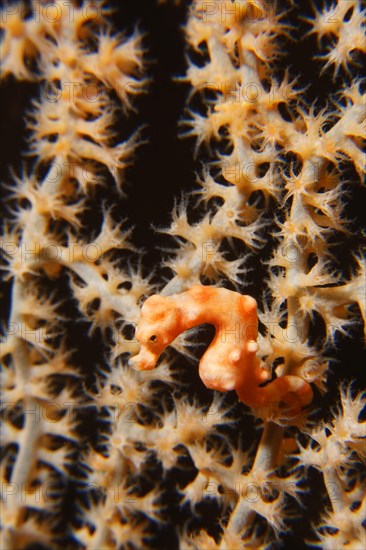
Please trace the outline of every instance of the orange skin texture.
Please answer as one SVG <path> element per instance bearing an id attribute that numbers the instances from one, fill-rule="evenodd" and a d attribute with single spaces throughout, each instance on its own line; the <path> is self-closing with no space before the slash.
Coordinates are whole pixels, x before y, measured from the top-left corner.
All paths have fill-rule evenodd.
<path id="1" fill-rule="evenodd" d="M 254 298 L 227 289 L 200 285 L 194 285 L 188 291 L 168 296 L 153 295 L 144 302 L 141 311 L 141 316 L 136 332 L 136 337 L 141 345 L 140 353 L 130 359 L 129 363 L 135 370 L 149 370 L 154 368 L 162 352 L 182 332 L 195 326 L 206 323 L 214 324 L 216 330 L 214 338 L 199 362 L 199 375 L 207 388 L 222 391 L 236 390 L 239 400 L 252 407 L 259 407 L 282 401 L 298 408 L 308 405 L 312 398 L 312 391 L 310 385 L 298 376 L 285 375 L 272 381 L 262 388 L 260 384 L 268 380 L 269 372 L 260 366 L 260 361 L 256 354 L 259 348 L 257 343 L 258 329 L 257 304 Z"/>

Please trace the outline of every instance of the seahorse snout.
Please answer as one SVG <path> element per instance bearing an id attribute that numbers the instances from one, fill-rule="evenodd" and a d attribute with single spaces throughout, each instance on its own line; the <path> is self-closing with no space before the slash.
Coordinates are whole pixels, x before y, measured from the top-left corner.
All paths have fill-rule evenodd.
<path id="1" fill-rule="evenodd" d="M 143 348 L 141 348 L 140 352 L 136 355 L 130 358 L 128 362 L 129 366 L 138 371 L 145 370 L 150 370 L 154 368 L 156 364 L 157 360 L 156 355 Z"/>

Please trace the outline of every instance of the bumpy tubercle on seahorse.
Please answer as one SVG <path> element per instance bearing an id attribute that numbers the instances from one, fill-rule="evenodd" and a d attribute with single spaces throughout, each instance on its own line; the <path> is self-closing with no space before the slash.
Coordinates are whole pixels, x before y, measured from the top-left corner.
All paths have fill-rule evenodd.
<path id="1" fill-rule="evenodd" d="M 255 408 L 276 403 L 283 402 L 298 410 L 310 403 L 313 396 L 311 386 L 299 376 L 283 375 L 262 386 L 270 377 L 268 370 L 260 365 L 260 360 L 256 355 L 259 348 L 257 341 L 258 329 L 257 304 L 254 298 L 223 288 L 201 285 L 194 285 L 189 290 L 168 296 L 154 295 L 148 298 L 142 306 L 141 315 L 136 332 L 136 337 L 142 346 L 139 353 L 128 361 L 135 370 L 149 370 L 154 368 L 162 352 L 183 331 L 204 323 L 214 324 L 216 330 L 214 338 L 201 359 L 199 365 L 199 375 L 206 387 L 223 392 L 235 390 L 240 400 L 247 405 Z"/>

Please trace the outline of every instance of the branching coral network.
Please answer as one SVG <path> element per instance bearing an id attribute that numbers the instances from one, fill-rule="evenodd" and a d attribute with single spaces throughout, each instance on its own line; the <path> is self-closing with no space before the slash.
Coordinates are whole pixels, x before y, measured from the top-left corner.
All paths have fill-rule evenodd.
<path id="1" fill-rule="evenodd" d="M 128 213 L 128 179 L 151 143 L 138 109 L 155 86 L 147 32 L 117 28 L 119 6 L 100 1 L 33 0 L 27 3 L 6 2 L 1 12 L 1 77 L 5 87 L 33 83 L 34 96 L 26 118 L 27 147 L 20 166 L 9 167 L 3 186 L 7 205 L 1 244 L 4 280 L 10 296 L 1 345 L 2 375 L 1 549 L 43 548 L 99 549 L 144 548 L 217 549 L 285 547 L 294 543 L 332 549 L 365 547 L 365 395 L 357 380 L 350 384 L 350 352 L 343 373 L 336 364 L 343 345 L 357 346 L 365 323 L 365 255 L 361 221 L 354 215 L 364 176 L 365 96 L 360 67 L 365 55 L 365 12 L 359 0 L 345 0 L 310 6 L 302 14 L 294 2 L 279 5 L 261 0 L 194 0 L 188 4 L 156 2 L 154 14 L 182 10 L 187 48 L 187 71 L 175 79 L 175 86 L 188 88 L 188 104 L 181 106 L 180 133 L 187 138 L 199 181 L 188 181 L 182 199 L 177 198 L 170 225 L 159 230 L 165 237 L 160 263 L 152 270 L 135 244 Z M 285 56 L 311 43 L 315 54 L 311 75 L 298 75 Z M 150 180 L 133 183 L 139 188 L 141 208 Z M 212 342 L 207 324 L 217 326 Z"/>

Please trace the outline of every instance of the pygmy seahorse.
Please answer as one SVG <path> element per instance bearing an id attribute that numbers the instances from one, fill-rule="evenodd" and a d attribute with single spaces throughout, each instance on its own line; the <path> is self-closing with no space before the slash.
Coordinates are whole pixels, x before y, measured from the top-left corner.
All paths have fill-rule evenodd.
<path id="1" fill-rule="evenodd" d="M 299 409 L 309 404 L 313 396 L 311 386 L 299 376 L 283 375 L 269 382 L 270 375 L 267 369 L 262 366 L 257 354 L 259 347 L 257 342 L 258 330 L 257 305 L 255 298 L 222 288 L 194 284 L 189 290 L 168 296 L 153 295 L 144 302 L 135 336 L 142 346 L 139 353 L 128 361 L 135 370 L 146 370 L 154 368 L 162 352 L 182 332 L 195 326 L 206 323 L 214 324 L 216 330 L 214 338 L 199 362 L 199 376 L 207 388 L 222 391 L 235 390 L 240 400 L 250 407 L 260 407 L 270 404 L 283 402 Z"/>

